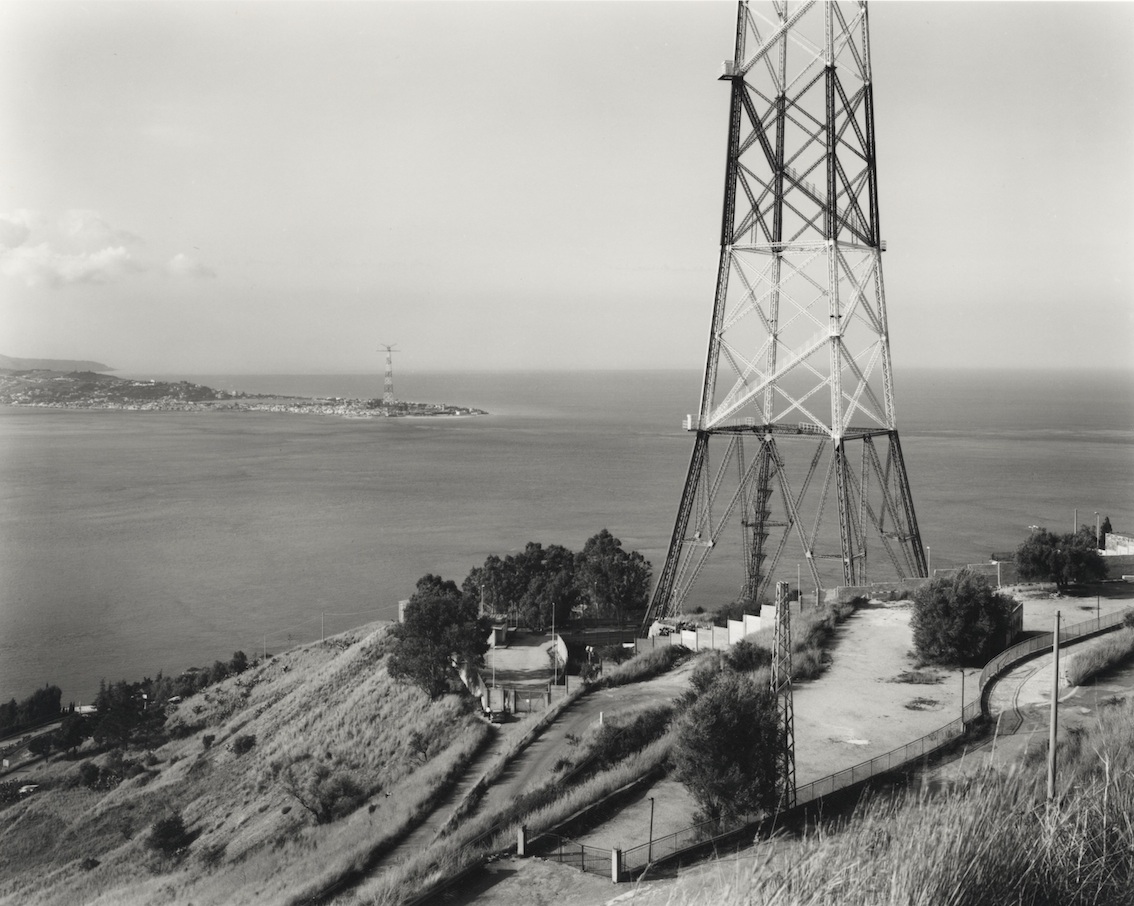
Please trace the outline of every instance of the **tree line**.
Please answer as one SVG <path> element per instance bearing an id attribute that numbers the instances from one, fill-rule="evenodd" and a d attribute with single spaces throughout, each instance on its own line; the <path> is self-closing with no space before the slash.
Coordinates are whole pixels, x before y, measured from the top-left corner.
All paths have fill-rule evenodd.
<path id="1" fill-rule="evenodd" d="M 168 677 L 159 672 L 156 678 L 145 678 L 139 682 L 120 681 L 109 683 L 101 680 L 92 715 L 78 712 L 72 704 L 65 713 L 60 709 L 61 692 L 57 686 L 47 686 L 17 707 L 14 700 L 0 709 L 0 721 L 15 708 L 17 714 L 39 714 L 36 724 L 62 717 L 61 725 L 56 731 L 33 738 L 28 745 L 33 754 L 48 756 L 52 751 L 73 752 L 87 739 L 94 739 L 95 744 L 125 747 L 134 742 L 156 747 L 165 741 L 165 706 L 172 700 L 188 696 L 231 675 L 241 673 L 251 665 L 244 651 L 236 651 L 228 662 L 217 660 L 211 668 L 193 668 L 176 677 Z"/>
<path id="2" fill-rule="evenodd" d="M 0 735 L 9 735 L 38 725 L 50 720 L 59 718 L 61 710 L 62 691 L 57 685 L 46 685 L 18 703 L 14 697 L 8 702 L 0 705 Z"/>
<path id="3" fill-rule="evenodd" d="M 482 668 L 493 618 L 506 619 L 541 633 L 554 622 L 563 625 L 576 613 L 623 621 L 646 608 L 652 567 L 638 551 L 626 551 L 619 540 L 605 528 L 587 540 L 578 554 L 560 545 L 529 542 L 520 553 L 503 557 L 489 555 L 483 566 L 472 569 L 459 588 L 454 581 L 430 574 L 420 579 L 404 611 L 402 621 L 391 630 L 395 645 L 389 663 L 391 676 L 415 683 L 434 699 L 457 685 L 459 667 Z"/>

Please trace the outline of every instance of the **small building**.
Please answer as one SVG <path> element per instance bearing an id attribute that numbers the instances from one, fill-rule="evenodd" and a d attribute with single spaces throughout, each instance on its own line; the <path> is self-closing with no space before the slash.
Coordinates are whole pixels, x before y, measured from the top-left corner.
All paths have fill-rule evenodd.
<path id="1" fill-rule="evenodd" d="M 1105 533 L 1105 544 L 1104 555 L 1114 556 L 1117 555 L 1134 555 L 1134 535 L 1114 532 Z"/>

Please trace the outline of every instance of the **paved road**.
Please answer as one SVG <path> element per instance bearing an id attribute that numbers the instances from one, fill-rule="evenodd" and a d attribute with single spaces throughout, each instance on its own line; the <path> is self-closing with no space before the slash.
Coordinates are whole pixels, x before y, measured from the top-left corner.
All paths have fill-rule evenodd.
<path id="1" fill-rule="evenodd" d="M 1052 654 L 1047 652 L 1017 666 L 996 680 L 990 694 L 990 710 L 997 722 L 993 734 L 987 739 L 967 750 L 963 758 L 937 767 L 926 776 L 930 782 L 949 781 L 994 766 L 1005 767 L 1018 762 L 1030 748 L 1046 750 L 1049 732 L 1053 662 Z M 1084 687 L 1069 687 L 1066 682 L 1066 670 L 1071 658 L 1089 650 L 1107 639 L 1108 634 L 1061 647 L 1060 658 L 1059 732 L 1062 737 L 1070 728 L 1091 723 L 1108 703 L 1134 694 L 1134 666 L 1109 674 L 1104 678 Z"/>

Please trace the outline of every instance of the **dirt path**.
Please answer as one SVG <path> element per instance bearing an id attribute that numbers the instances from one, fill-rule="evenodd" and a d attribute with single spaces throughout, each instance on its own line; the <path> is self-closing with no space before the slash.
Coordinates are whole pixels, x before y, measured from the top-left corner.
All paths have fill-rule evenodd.
<path id="1" fill-rule="evenodd" d="M 909 605 L 900 602 L 861 609 L 840 628 L 833 647 L 831 666 L 821 678 L 794 687 L 797 781 L 801 783 L 834 773 L 934 731 L 962 712 L 961 671 L 919 668 L 913 656 Z M 742 886 L 750 870 L 787 844 L 773 841 L 759 844 L 737 856 L 682 869 L 677 877 L 622 885 L 541 859 L 501 859 L 444 900 L 454 906 L 523 906 L 546 903 L 558 906 L 593 906 L 621 904 L 664 906 L 682 902 L 711 878 Z M 1024 714 L 1019 730 L 973 750 L 963 758 L 937 769 L 933 781 L 943 781 L 994 753 L 995 763 L 1003 765 L 1020 758 L 1037 736 L 1045 746 L 1051 677 L 1050 655 L 1020 666 L 1000 681 L 994 693 Z M 664 779 L 629 802 L 615 818 L 580 839 L 590 845 L 627 847 L 643 841 L 648 833 L 648 797 L 655 797 L 655 838 L 689 825 L 693 804 L 678 783 Z M 1061 731 L 1088 720 L 1115 695 L 1133 694 L 1134 667 L 1092 687 L 1061 695 Z M 1041 594 L 1025 602 L 1025 629 L 1049 628 L 1055 609 L 1062 609 L 1072 622 L 1094 616 L 1094 601 L 1071 601 Z M 979 670 L 966 670 L 964 702 L 977 698 Z M 1134 604 L 1122 596 L 1109 600 L 1101 600 L 1102 615 Z M 1064 658 L 1091 645 L 1090 640 L 1065 651 Z"/>
<path id="2" fill-rule="evenodd" d="M 610 689 L 600 689 L 585 696 L 569 706 L 548 729 L 515 759 L 483 798 L 479 810 L 485 812 L 501 808 L 548 777 L 556 761 L 570 751 L 568 736 L 580 736 L 590 727 L 598 723 L 601 713 L 604 718 L 622 718 L 652 705 L 671 702 L 687 688 L 693 663 L 687 662 L 669 673 L 648 681 Z"/>

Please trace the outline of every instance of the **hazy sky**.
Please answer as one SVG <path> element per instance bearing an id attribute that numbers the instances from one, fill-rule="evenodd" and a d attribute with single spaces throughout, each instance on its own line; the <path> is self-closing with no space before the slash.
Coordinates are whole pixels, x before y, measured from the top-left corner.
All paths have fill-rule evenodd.
<path id="1" fill-rule="evenodd" d="M 379 342 L 399 344 L 402 368 L 694 368 L 702 366 L 716 272 L 729 87 L 715 78 L 732 49 L 734 3 L 613 2 L 0 2 L 0 14 L 0 354 L 94 359 L 130 372 L 380 372 Z M 875 3 L 870 6 L 885 278 L 895 366 L 1134 367 L 1134 3 Z"/>

